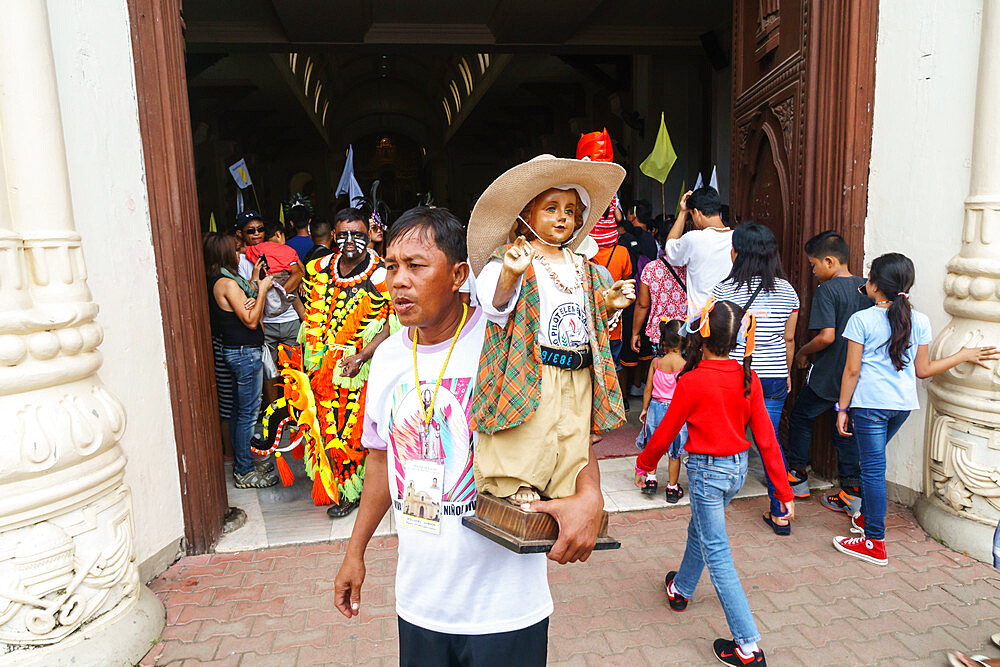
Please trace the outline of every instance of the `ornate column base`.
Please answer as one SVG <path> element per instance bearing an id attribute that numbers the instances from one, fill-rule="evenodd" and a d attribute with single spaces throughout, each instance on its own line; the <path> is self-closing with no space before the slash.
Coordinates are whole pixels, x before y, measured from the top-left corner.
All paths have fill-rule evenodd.
<path id="1" fill-rule="evenodd" d="M 995 527 L 961 517 L 945 507 L 938 499 L 921 496 L 913 508 L 914 514 L 921 527 L 935 539 L 952 549 L 989 564 L 993 563 L 992 547 Z"/>
<path id="2" fill-rule="evenodd" d="M 142 586 L 138 597 L 132 605 L 125 606 L 85 627 L 58 644 L 28 651 L 18 650 L 0 657 L 0 667 L 19 667 L 38 666 L 55 667 L 87 665 L 103 665 L 109 667 L 133 667 L 155 645 L 165 624 L 165 609 L 157 597 L 146 587 Z"/>

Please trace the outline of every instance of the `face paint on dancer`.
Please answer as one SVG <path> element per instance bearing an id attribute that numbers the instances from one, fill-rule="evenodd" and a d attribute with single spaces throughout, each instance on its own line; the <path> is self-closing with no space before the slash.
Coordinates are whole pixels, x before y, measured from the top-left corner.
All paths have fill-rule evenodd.
<path id="1" fill-rule="evenodd" d="M 355 259 L 363 254 L 366 250 L 369 238 L 365 232 L 354 230 L 346 230 L 336 234 L 335 240 L 339 249 L 347 259 Z"/>

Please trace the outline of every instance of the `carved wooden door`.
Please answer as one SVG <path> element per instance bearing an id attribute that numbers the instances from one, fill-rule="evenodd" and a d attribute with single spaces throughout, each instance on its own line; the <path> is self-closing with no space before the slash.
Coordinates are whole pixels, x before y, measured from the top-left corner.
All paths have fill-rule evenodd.
<path id="1" fill-rule="evenodd" d="M 852 269 L 861 273 L 874 84 L 874 63 L 878 0 L 733 0 L 733 89 L 731 174 L 733 215 L 739 220 L 755 220 L 771 228 L 779 242 L 786 271 L 802 302 L 797 345 L 806 343 L 809 308 L 815 285 L 802 245 L 808 238 L 828 228 L 840 232 L 852 247 Z M 837 465 L 826 425 L 816 424 L 811 461 L 817 473 L 834 479 Z M 801 384 L 803 373 L 792 371 L 796 386 Z M 785 406 L 790 410 L 794 396 Z"/>

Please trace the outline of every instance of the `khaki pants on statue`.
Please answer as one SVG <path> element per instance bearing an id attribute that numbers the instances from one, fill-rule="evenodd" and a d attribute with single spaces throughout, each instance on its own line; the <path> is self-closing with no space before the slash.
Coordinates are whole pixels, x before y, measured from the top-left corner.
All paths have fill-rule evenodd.
<path id="1" fill-rule="evenodd" d="M 562 498 L 575 494 L 577 476 L 589 460 L 591 418 L 592 414 L 592 382 L 590 368 L 573 371 L 542 364 L 540 368 L 541 387 L 538 409 L 523 425 L 492 434 L 480 433 L 474 456 L 474 471 L 477 490 L 502 498 L 512 495 L 522 486 L 534 487 L 545 498 Z"/>

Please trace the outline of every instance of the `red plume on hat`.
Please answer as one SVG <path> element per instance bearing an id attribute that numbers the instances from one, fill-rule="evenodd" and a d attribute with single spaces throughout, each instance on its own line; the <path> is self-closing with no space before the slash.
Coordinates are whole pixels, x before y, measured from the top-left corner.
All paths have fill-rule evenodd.
<path id="1" fill-rule="evenodd" d="M 613 162 L 613 148 L 611 139 L 605 127 L 601 132 L 593 132 L 582 134 L 577 147 L 576 154 L 576 160 L 588 159 L 597 162 Z"/>
<path id="2" fill-rule="evenodd" d="M 582 134 L 577 146 L 576 159 L 598 162 L 613 162 L 613 148 L 610 136 L 605 127 L 602 131 Z M 618 206 L 617 195 L 613 198 L 607 215 L 601 217 L 589 234 L 601 248 L 614 247 L 618 242 L 617 223 L 614 216 L 614 209 Z"/>

